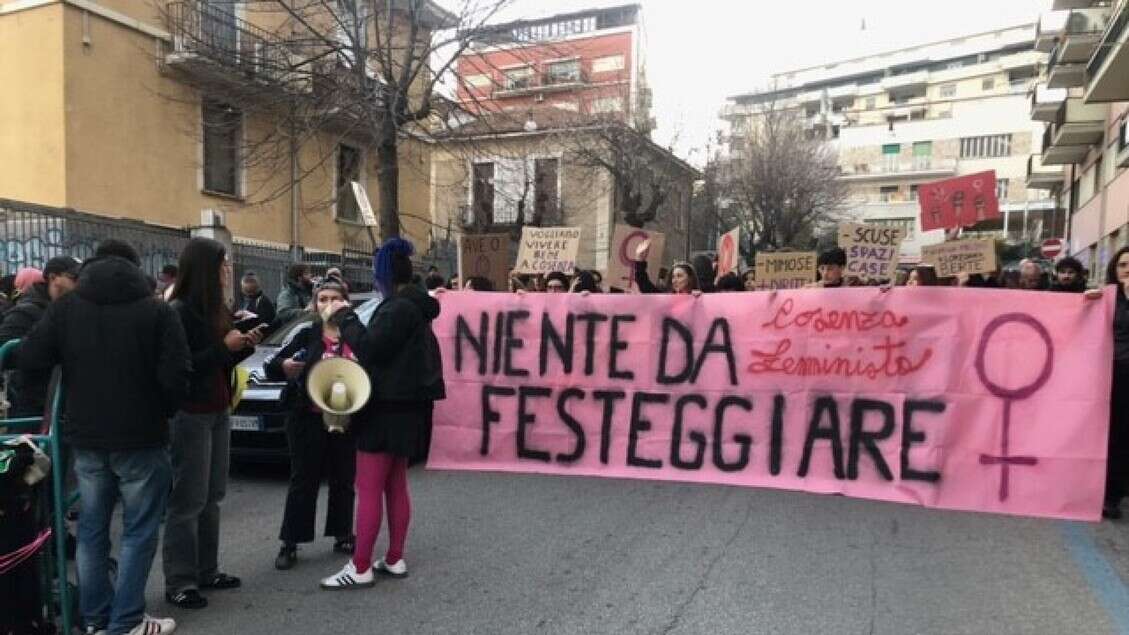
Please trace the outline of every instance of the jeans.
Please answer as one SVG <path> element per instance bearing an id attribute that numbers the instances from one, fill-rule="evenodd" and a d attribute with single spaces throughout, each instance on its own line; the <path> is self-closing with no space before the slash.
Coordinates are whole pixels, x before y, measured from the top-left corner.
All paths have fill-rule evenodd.
<path id="1" fill-rule="evenodd" d="M 188 589 L 198 589 L 200 584 L 218 573 L 218 551 L 220 520 L 220 503 L 225 496 L 228 475 L 230 446 L 230 419 L 228 413 L 193 414 L 180 412 L 173 418 L 171 429 L 172 447 L 173 485 L 169 500 L 163 546 L 163 566 L 167 593 L 174 595 Z"/>
<path id="2" fill-rule="evenodd" d="M 75 474 L 80 495 L 77 561 L 81 613 L 86 624 L 107 629 L 110 634 L 126 633 L 142 621 L 145 608 L 145 588 L 157 544 L 159 527 L 165 510 L 172 473 L 168 448 L 122 451 L 88 450 L 75 448 Z M 112 586 L 109 578 L 110 526 L 113 510 L 119 497 L 123 507 L 123 526 L 116 582 Z"/>

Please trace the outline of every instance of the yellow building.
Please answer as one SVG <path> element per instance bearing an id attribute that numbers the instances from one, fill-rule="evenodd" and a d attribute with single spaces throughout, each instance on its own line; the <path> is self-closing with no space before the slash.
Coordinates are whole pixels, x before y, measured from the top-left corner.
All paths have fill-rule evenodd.
<path id="1" fill-rule="evenodd" d="M 271 104 L 273 83 L 260 81 L 269 68 L 258 56 L 282 50 L 273 30 L 285 24 L 276 13 L 246 10 L 244 3 L 150 0 L 0 0 L 0 145 L 0 197 L 175 227 L 204 226 L 219 217 L 235 237 L 334 253 L 350 246 L 365 250 L 371 243 L 348 181 L 363 182 L 375 207 L 378 197 L 376 152 L 370 139 L 348 123 L 299 132 L 296 153 L 289 134 L 270 113 L 302 91 L 315 100 L 316 80 L 290 87 Z M 426 251 L 429 237 L 428 144 L 408 137 L 400 142 L 399 200 L 403 235 Z"/>

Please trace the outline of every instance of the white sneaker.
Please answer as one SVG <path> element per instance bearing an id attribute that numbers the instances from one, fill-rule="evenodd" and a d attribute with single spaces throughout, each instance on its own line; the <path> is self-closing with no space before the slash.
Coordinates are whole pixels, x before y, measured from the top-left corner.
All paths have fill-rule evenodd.
<path id="1" fill-rule="evenodd" d="M 146 615 L 139 624 L 129 631 L 128 635 L 162 635 L 174 632 L 176 628 L 176 624 L 174 620 L 170 618 L 156 618 Z"/>
<path id="2" fill-rule="evenodd" d="M 372 568 L 363 573 L 358 573 L 351 559 L 339 572 L 329 577 L 322 579 L 320 583 L 321 588 L 326 589 L 342 589 L 354 587 L 370 587 L 374 585 L 374 577 Z"/>
<path id="3" fill-rule="evenodd" d="M 386 563 L 384 559 L 379 560 L 374 567 L 378 572 L 384 575 L 400 578 L 407 577 L 408 573 L 406 562 L 402 557 L 398 562 L 390 565 Z"/>

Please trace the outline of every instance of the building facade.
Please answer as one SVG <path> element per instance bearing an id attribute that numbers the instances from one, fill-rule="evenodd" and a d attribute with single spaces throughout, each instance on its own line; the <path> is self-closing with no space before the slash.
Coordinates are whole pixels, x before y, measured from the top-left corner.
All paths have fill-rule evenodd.
<path id="1" fill-rule="evenodd" d="M 1115 251 L 1129 243 L 1129 87 L 1129 1 L 1054 0 L 1051 13 L 1041 17 L 1037 46 L 1050 54 L 1046 69 L 1030 103 L 1030 117 L 1044 128 L 1042 152 L 1031 158 L 1029 184 L 1047 189 L 1069 213 L 1067 252 L 1089 268 L 1092 282 L 1102 283 L 1107 263 Z"/>
<path id="2" fill-rule="evenodd" d="M 298 55 L 283 38 L 283 17 L 269 11 L 247 9 L 247 3 L 149 0 L 0 0 L 0 82 L 7 96 L 0 100 L 0 197 L 175 227 L 225 224 L 236 238 L 330 253 L 352 246 L 371 250 L 370 232 L 363 223 L 349 182 L 362 182 L 374 204 L 378 197 L 376 153 L 369 138 L 346 125 L 307 131 L 291 146 L 263 101 L 316 97 L 316 82 L 279 76 L 279 66 L 265 63 L 278 57 Z M 400 144 L 400 203 L 403 232 L 426 250 L 430 226 L 427 221 L 429 150 L 424 143 L 409 138 Z M 262 152 L 268 142 L 285 150 L 269 156 Z"/>
<path id="3" fill-rule="evenodd" d="M 908 264 L 919 260 L 921 247 L 944 241 L 943 231 L 921 231 L 917 193 L 919 186 L 932 181 L 995 169 L 1003 219 L 972 227 L 972 234 L 999 236 L 1026 249 L 1051 236 L 1061 236 L 1065 216 L 1043 190 L 1029 190 L 1026 181 L 1028 156 L 1038 151 L 1042 130 L 1028 119 L 1028 93 L 1047 54 L 1034 50 L 1036 31 L 1034 23 L 773 75 L 769 89 L 731 97 L 720 115 L 727 123 L 728 152 L 742 152 L 744 140 L 764 108 L 780 108 L 798 112 L 812 137 L 826 140 L 838 150 L 841 180 L 850 188 L 849 216 L 870 223 L 898 226 L 908 231 L 900 259 Z"/>
<path id="4" fill-rule="evenodd" d="M 598 115 L 648 129 L 653 127 L 650 117 L 650 92 L 645 79 L 641 6 L 634 4 L 571 13 L 498 25 L 482 35 L 478 43 L 457 60 L 458 102 L 471 113 L 524 112 L 545 106 L 583 115 Z"/>

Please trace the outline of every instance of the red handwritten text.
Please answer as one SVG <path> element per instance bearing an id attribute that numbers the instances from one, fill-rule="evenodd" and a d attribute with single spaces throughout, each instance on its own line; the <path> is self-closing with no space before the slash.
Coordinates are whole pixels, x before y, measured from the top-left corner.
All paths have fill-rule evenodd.
<path id="1" fill-rule="evenodd" d="M 749 364 L 747 369 L 750 374 L 780 374 L 798 376 L 818 376 L 863 377 L 874 380 L 881 376 L 896 377 L 909 375 L 921 369 L 932 356 L 932 348 L 926 348 L 916 360 L 901 353 L 906 346 L 905 341 L 895 342 L 887 335 L 882 343 L 869 348 L 880 355 L 880 359 L 836 356 L 825 357 L 813 356 L 787 356 L 793 344 L 790 338 L 782 339 L 774 351 L 750 351 L 756 360 Z"/>
<path id="2" fill-rule="evenodd" d="M 793 315 L 794 303 L 793 299 L 786 299 L 778 309 L 773 319 L 762 324 L 762 328 L 770 328 L 781 330 L 792 327 L 799 328 L 812 328 L 815 332 L 834 331 L 855 331 L 862 332 L 887 328 L 901 328 L 908 323 L 909 317 L 900 316 L 888 310 L 878 311 L 866 311 L 852 310 L 848 311 L 826 310 L 819 308 L 798 312 Z"/>

